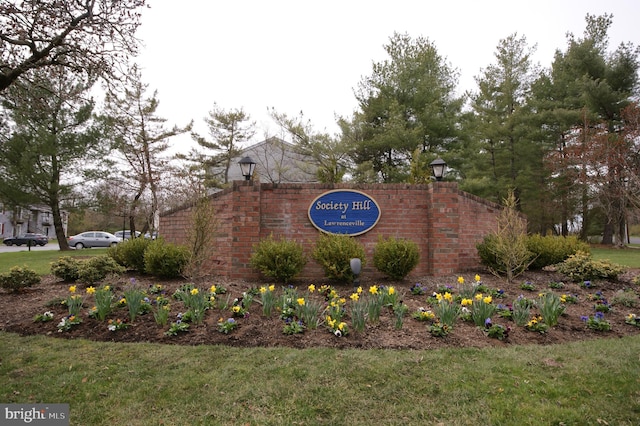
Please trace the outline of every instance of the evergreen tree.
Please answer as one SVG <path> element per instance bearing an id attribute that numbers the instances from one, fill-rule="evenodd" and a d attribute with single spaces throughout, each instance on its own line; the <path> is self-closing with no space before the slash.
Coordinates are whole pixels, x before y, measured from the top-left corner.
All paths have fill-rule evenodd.
<path id="1" fill-rule="evenodd" d="M 250 117 L 242 108 L 226 111 L 214 103 L 213 108 L 204 120 L 209 130 L 210 140 L 194 132 L 192 137 L 203 150 L 194 149 L 187 155 L 179 155 L 178 158 L 192 162 L 192 170 L 201 176 L 208 188 L 219 188 L 229 184 L 229 172 L 232 160 L 242 152 L 242 144 L 249 141 L 255 135 L 255 122 L 250 122 Z"/>
<path id="2" fill-rule="evenodd" d="M 539 180 L 535 174 L 539 170 L 542 156 L 538 147 L 530 138 L 528 97 L 534 73 L 530 58 L 534 50 L 528 46 L 525 38 L 514 34 L 500 41 L 495 54 L 496 62 L 486 68 L 476 80 L 479 91 L 471 95 L 471 103 L 474 113 L 474 124 L 472 128 L 473 149 L 466 152 L 473 157 L 472 170 L 467 172 L 468 179 L 475 183 L 474 192 L 482 196 L 497 202 L 506 196 L 508 190 L 512 188 L 516 200 L 525 200 L 529 202 L 537 197 L 537 185 L 531 183 Z M 518 208 L 526 211 L 528 206 L 519 204 Z"/>
<path id="3" fill-rule="evenodd" d="M 150 97 L 146 97 L 147 85 L 142 83 L 140 74 L 135 66 L 129 74 L 128 85 L 122 88 L 122 96 L 112 93 L 108 95 L 106 105 L 106 116 L 115 141 L 117 150 L 127 166 L 120 171 L 121 177 L 120 181 L 126 188 L 131 197 L 127 210 L 131 234 L 135 235 L 135 218 L 145 196 L 150 198 L 150 208 L 145 213 L 145 224 L 143 232 L 149 230 L 154 231 L 155 218 L 159 211 L 159 194 L 162 177 L 168 170 L 169 158 L 166 154 L 169 147 L 168 139 L 191 130 L 191 123 L 182 128 L 175 126 L 166 129 L 165 124 L 167 120 L 157 115 L 159 102 L 155 90 Z"/>
<path id="4" fill-rule="evenodd" d="M 357 168 L 355 174 L 357 180 L 362 180 L 365 175 L 382 182 L 406 182 L 410 175 L 410 166 L 416 153 L 432 159 L 444 152 L 458 137 L 458 121 L 463 99 L 455 96 L 458 74 L 438 53 L 432 42 L 422 37 L 412 40 L 410 36 L 395 33 L 384 48 L 390 59 L 374 64 L 372 75 L 363 78 L 356 93 L 359 109 L 353 117 L 351 134 L 358 134 L 353 156 Z M 421 163 L 428 164 L 428 160 Z"/>
<path id="5" fill-rule="evenodd" d="M 593 230 L 591 224 L 595 206 L 599 205 L 604 213 L 604 243 L 611 243 L 615 227 L 622 228 L 622 206 L 615 190 L 622 175 L 613 158 L 609 157 L 611 163 L 601 166 L 602 153 L 616 151 L 607 149 L 605 145 L 619 146 L 623 127 L 622 112 L 633 96 L 637 95 L 638 71 L 638 49 L 629 44 L 622 44 L 612 53 L 608 52 L 608 30 L 612 22 L 612 15 L 597 16 L 587 15 L 584 38 L 577 38 L 572 34 L 568 34 L 568 46 L 565 52 L 557 52 L 550 72 L 542 76 L 534 85 L 532 106 L 541 119 L 542 137 L 551 144 L 545 164 L 551 176 L 551 187 L 557 201 L 554 207 L 560 214 L 556 223 L 562 223 L 562 233 L 567 234 L 571 219 L 580 216 L 582 223 L 581 231 L 583 239 Z M 607 184 L 596 184 L 593 176 L 606 176 Z"/>
<path id="6" fill-rule="evenodd" d="M 109 145 L 105 143 L 103 130 L 96 122 L 93 115 L 94 103 L 88 94 L 93 82 L 84 75 L 73 73 L 62 67 L 50 67 L 31 72 L 27 83 L 16 83 L 3 92 L 3 105 L 11 124 L 8 138 L 0 144 L 0 177 L 0 192 L 16 205 L 31 203 L 43 203 L 51 209 L 57 239 L 61 250 L 69 249 L 63 227 L 61 211 L 67 198 L 80 186 L 100 176 L 110 166 L 107 157 Z M 25 195 L 15 197 L 19 192 Z"/>

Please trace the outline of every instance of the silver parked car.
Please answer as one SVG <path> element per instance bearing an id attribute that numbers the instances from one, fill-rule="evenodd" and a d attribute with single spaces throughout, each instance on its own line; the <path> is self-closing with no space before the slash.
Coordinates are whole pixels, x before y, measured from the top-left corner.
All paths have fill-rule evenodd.
<path id="1" fill-rule="evenodd" d="M 120 242 L 121 240 L 111 233 L 99 231 L 89 231 L 68 238 L 68 243 L 70 247 L 74 247 L 77 249 L 96 247 L 105 247 L 114 246 Z"/>

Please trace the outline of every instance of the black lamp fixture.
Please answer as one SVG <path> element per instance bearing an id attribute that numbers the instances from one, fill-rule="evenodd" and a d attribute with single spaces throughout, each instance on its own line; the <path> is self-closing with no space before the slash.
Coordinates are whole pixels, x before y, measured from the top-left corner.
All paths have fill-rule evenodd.
<path id="1" fill-rule="evenodd" d="M 243 177 L 248 181 L 250 180 L 254 170 L 256 163 L 251 157 L 247 156 L 246 156 L 239 161 L 239 163 Z"/>
<path id="2" fill-rule="evenodd" d="M 439 158 L 435 159 L 437 160 L 432 161 L 429 165 L 432 169 L 433 176 L 435 177 L 436 181 L 441 181 L 445 174 L 446 174 L 446 170 L 447 164 L 443 159 Z"/>

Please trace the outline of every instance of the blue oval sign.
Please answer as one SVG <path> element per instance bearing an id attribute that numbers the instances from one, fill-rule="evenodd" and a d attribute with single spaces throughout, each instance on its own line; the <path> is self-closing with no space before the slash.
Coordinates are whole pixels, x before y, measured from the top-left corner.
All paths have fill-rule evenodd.
<path id="1" fill-rule="evenodd" d="M 314 199 L 309 208 L 308 215 L 312 224 L 321 231 L 334 234 L 344 234 L 353 236 L 365 233 L 374 227 L 377 223 L 381 214 L 380 208 L 374 199 L 361 192 L 353 190 L 333 190 L 325 193 Z"/>

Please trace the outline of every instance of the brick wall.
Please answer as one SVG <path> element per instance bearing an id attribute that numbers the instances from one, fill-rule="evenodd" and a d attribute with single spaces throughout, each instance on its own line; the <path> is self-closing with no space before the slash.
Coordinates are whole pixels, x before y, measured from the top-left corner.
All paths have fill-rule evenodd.
<path id="1" fill-rule="evenodd" d="M 210 197 L 211 210 L 218 223 L 215 240 L 216 251 L 208 263 L 214 274 L 234 279 L 255 279 L 260 276 L 249 265 L 252 245 L 272 234 L 277 238 L 282 237 L 300 242 L 310 259 L 300 277 L 310 279 L 323 277 L 323 270 L 310 256 L 319 233 L 309 220 L 308 210 L 313 200 L 325 192 L 338 189 L 360 190 L 378 203 L 381 213 L 380 219 L 373 229 L 355 238 L 365 246 L 367 264 L 362 274 L 378 275 L 372 265 L 373 250 L 379 236 L 411 239 L 420 247 L 420 263 L 410 276 L 446 276 L 477 267 L 479 261 L 474 245 L 495 228 L 495 220 L 500 206 L 459 190 L 456 183 L 438 181 L 428 185 L 389 184 L 354 185 L 350 184 L 281 184 L 235 181 L 231 187 Z M 185 243 L 193 206 L 186 206 L 160 215 L 160 232 L 168 242 Z"/>

